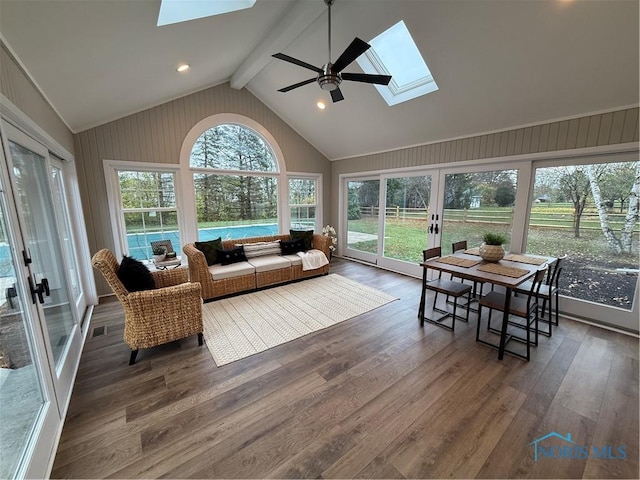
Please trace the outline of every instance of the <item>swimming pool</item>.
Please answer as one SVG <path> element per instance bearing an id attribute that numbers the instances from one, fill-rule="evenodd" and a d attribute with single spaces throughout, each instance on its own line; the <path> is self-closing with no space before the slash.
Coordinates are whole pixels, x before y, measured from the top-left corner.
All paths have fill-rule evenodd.
<path id="1" fill-rule="evenodd" d="M 278 234 L 278 224 L 258 224 L 256 225 L 247 225 L 205 228 L 198 230 L 198 235 L 199 241 L 208 241 L 221 237 L 223 240 L 275 235 Z M 161 233 L 147 233 L 127 234 L 128 255 L 141 260 L 150 259 L 152 255 L 150 243 L 154 241 L 163 240 L 170 240 L 177 254 L 181 256 L 181 243 L 178 231 L 170 231 Z"/>

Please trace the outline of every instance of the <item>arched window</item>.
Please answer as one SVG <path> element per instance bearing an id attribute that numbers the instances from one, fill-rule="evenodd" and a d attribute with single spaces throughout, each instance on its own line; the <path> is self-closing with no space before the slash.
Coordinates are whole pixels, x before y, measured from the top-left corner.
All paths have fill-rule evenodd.
<path id="1" fill-rule="evenodd" d="M 279 230 L 279 184 L 286 180 L 279 180 L 282 173 L 281 162 L 276 154 L 277 146 L 273 140 L 269 141 L 258 131 L 259 125 L 249 125 L 253 121 L 243 118 L 239 121 L 228 121 L 228 116 L 217 116 L 218 123 L 208 118 L 210 127 L 202 131 L 193 142 L 189 156 L 189 168 L 192 175 L 198 235 L 200 242 L 220 237 L 227 239 L 277 234 Z"/>

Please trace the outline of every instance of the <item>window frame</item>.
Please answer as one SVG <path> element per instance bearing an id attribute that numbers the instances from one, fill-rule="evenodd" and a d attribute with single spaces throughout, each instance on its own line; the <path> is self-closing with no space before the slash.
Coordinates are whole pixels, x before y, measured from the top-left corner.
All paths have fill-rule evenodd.
<path id="1" fill-rule="evenodd" d="M 378 92 L 390 107 L 440 90 L 422 53 L 418 47 L 405 22 L 402 19 L 370 40 L 371 48 L 355 60 L 366 74 L 392 75 L 390 85 L 374 85 Z M 417 78 L 406 84 L 399 85 L 393 77 L 393 73 L 389 69 L 383 58 L 379 55 L 375 44 L 379 42 L 389 43 L 390 30 L 401 27 L 408 36 L 409 45 L 393 43 L 394 50 L 411 49 L 415 48 L 426 70 L 425 75 Z"/>
<path id="2" fill-rule="evenodd" d="M 322 221 L 323 217 L 322 206 L 323 202 L 322 195 L 323 188 L 322 179 L 322 174 L 318 173 L 305 173 L 291 172 L 287 174 L 287 210 L 289 217 L 291 209 L 289 183 L 290 180 L 310 180 L 315 181 L 316 188 L 315 195 L 315 215 L 314 232 L 321 232 L 324 225 Z M 291 229 L 291 217 L 289 219 L 289 225 Z"/>
<path id="3" fill-rule="evenodd" d="M 278 199 L 277 206 L 278 228 L 280 232 L 289 231 L 290 216 L 288 210 L 288 185 L 285 159 L 278 143 L 270 132 L 259 123 L 252 119 L 241 115 L 229 113 L 213 114 L 205 118 L 192 127 L 185 137 L 181 146 L 179 168 L 181 173 L 180 178 L 181 188 L 180 193 L 183 210 L 184 231 L 180 231 L 183 244 L 198 241 L 198 228 L 195 190 L 193 184 L 193 174 L 198 173 L 236 175 L 268 176 L 276 178 Z M 248 128 L 261 136 L 270 147 L 274 156 L 276 167 L 276 172 L 265 172 L 228 170 L 191 167 L 190 162 L 191 151 L 196 141 L 204 132 L 221 124 L 236 124 Z"/>
<path id="4" fill-rule="evenodd" d="M 176 211 L 179 236 L 183 239 L 185 227 L 182 213 L 184 202 L 181 189 L 182 185 L 181 176 L 179 165 L 170 165 L 158 163 L 138 162 L 111 160 L 104 160 L 103 165 L 105 176 L 110 217 L 113 227 L 112 231 L 114 246 L 113 250 L 116 258 L 121 258 L 124 253 L 128 254 L 128 244 L 126 238 L 126 228 L 124 222 L 124 210 L 122 206 L 122 200 L 118 172 L 125 171 L 156 173 L 172 173 L 174 177 L 174 189 L 176 200 Z M 182 239 L 180 243 L 186 243 Z"/>

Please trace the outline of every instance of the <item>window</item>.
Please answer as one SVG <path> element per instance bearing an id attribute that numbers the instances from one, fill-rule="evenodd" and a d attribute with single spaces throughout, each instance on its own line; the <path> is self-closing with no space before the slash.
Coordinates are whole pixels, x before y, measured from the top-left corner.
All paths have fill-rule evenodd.
<path id="1" fill-rule="evenodd" d="M 205 17 L 218 15 L 244 9 L 250 8 L 255 4 L 256 0 L 211 0 L 205 1 L 183 0 L 162 0 L 157 23 L 157 26 L 161 26 Z"/>
<path id="2" fill-rule="evenodd" d="M 294 229 L 311 229 L 318 230 L 321 228 L 316 224 L 319 219 L 318 210 L 318 195 L 317 197 L 319 178 L 310 178 L 290 177 L 288 182 L 289 190 L 290 227 Z"/>
<path id="3" fill-rule="evenodd" d="M 105 161 L 105 168 L 112 221 L 117 227 L 115 234 L 115 253 L 117 258 L 124 254 L 140 260 L 152 259 L 151 242 L 159 240 L 170 240 L 176 252 L 180 255 L 181 239 L 179 228 L 179 200 L 176 194 L 177 172 L 170 167 L 129 162 Z"/>
<path id="4" fill-rule="evenodd" d="M 640 189 L 640 162 L 565 164 L 536 169 L 534 186 L 531 199 L 527 240 L 527 252 L 544 255 L 557 256 L 570 254 L 561 271 L 560 294 L 572 298 L 631 311 L 638 279 L 640 245 L 640 225 L 638 221 L 638 193 Z"/>
<path id="5" fill-rule="evenodd" d="M 366 74 L 374 74 L 391 75 L 392 79 L 388 86 L 380 85 L 374 85 L 388 105 L 392 106 L 432 92 L 439 89 L 425 61 L 412 38 L 404 22 L 400 21 L 396 24 L 370 41 L 371 48 L 358 58 L 357 62 Z"/>
<path id="6" fill-rule="evenodd" d="M 229 123 L 223 123 L 206 130 L 196 139 L 191 150 L 189 162 L 193 178 L 193 185 L 195 196 L 198 237 L 201 241 L 219 237 L 224 239 L 239 238 L 277 234 L 279 230 L 278 201 L 278 179 L 280 175 L 278 163 L 269 143 L 254 130 L 244 125 Z"/>

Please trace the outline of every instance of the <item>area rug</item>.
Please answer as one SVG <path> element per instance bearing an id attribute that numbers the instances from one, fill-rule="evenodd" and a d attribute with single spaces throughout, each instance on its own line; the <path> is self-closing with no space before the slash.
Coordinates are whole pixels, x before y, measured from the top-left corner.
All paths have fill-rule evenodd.
<path id="1" fill-rule="evenodd" d="M 203 307 L 204 338 L 217 366 L 221 366 L 258 353 L 311 333 L 331 326 L 377 308 L 398 299 L 381 291 L 364 285 L 336 274 L 319 277 L 207 303 Z"/>

